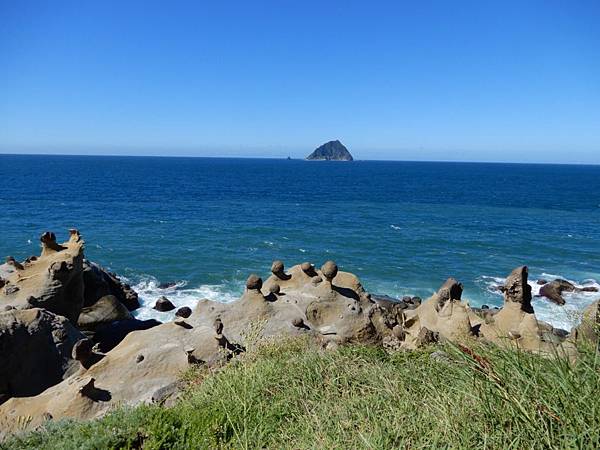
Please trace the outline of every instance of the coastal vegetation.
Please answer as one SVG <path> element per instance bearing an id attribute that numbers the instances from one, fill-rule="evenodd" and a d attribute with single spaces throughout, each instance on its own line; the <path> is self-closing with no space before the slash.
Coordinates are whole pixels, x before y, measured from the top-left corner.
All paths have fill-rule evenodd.
<path id="1" fill-rule="evenodd" d="M 265 341 L 250 348 L 244 356 L 221 368 L 188 370 L 184 375 L 187 386 L 176 403 L 169 407 L 155 405 L 116 410 L 100 419 L 86 422 L 52 421 L 37 431 L 14 436 L 0 448 L 88 449 L 109 448 L 403 448 L 598 448 L 600 444 L 599 358 L 594 348 L 580 343 L 576 362 L 487 345 L 468 347 L 448 343 L 408 352 L 389 352 L 371 346 L 353 345 L 324 350 L 305 337 Z"/>

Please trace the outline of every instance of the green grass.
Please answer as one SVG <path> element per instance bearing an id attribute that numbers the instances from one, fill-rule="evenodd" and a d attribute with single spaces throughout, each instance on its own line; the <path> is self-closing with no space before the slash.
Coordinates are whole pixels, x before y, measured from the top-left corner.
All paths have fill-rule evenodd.
<path id="1" fill-rule="evenodd" d="M 448 344 L 414 352 L 388 354 L 379 348 L 350 346 L 324 352 L 304 340 L 286 340 L 278 343 L 269 343 L 251 351 L 242 359 L 212 373 L 201 371 L 185 374 L 191 385 L 184 398 L 171 408 L 147 406 L 117 411 L 99 420 L 81 423 L 71 422 L 51 423 L 46 429 L 16 437 L 4 444 L 8 448 L 78 449 L 123 448 L 293 448 L 496 448 L 500 449 L 551 448 L 600 448 L 600 382 L 597 355 L 593 349 L 584 349 L 577 363 L 491 347 L 476 347 L 470 352 Z M 431 353 L 441 348 L 445 353 L 445 358 L 432 358 Z"/>

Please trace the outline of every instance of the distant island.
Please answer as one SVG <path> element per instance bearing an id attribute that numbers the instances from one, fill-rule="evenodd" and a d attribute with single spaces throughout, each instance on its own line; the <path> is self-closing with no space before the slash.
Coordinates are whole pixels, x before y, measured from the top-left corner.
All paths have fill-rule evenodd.
<path id="1" fill-rule="evenodd" d="M 313 151 L 306 159 L 309 160 L 317 160 L 340 161 L 353 161 L 353 157 L 345 146 L 338 140 L 333 140 L 335 141 L 330 141 L 322 145 Z"/>

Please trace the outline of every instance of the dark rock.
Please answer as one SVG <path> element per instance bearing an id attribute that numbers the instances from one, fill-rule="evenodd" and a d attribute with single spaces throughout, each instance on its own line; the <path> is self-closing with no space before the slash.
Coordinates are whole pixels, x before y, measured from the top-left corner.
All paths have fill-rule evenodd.
<path id="1" fill-rule="evenodd" d="M 564 305 L 565 301 L 562 296 L 563 292 L 572 292 L 576 290 L 575 286 L 567 281 L 558 279 L 546 284 L 541 287 L 539 292 L 541 296 L 545 297 L 555 303 L 559 305 Z"/>
<path id="2" fill-rule="evenodd" d="M 285 273 L 285 270 L 284 265 L 282 261 L 277 260 L 272 263 L 271 272 L 278 278 L 282 280 L 287 280 L 292 279 L 290 275 Z"/>
<path id="3" fill-rule="evenodd" d="M 89 261 L 85 260 L 83 264 L 84 302 L 84 306 L 90 306 L 103 297 L 107 295 L 114 295 L 130 312 L 140 307 L 137 293 L 127 284 L 122 282 L 116 275 L 107 271 L 97 264 Z"/>
<path id="4" fill-rule="evenodd" d="M 6 400 L 11 397 L 27 397 L 37 395 L 49 387 L 55 385 L 78 369 L 78 365 L 71 357 L 73 346 L 86 337 L 65 318 L 42 309 L 13 310 L 0 313 L 0 396 Z"/>
<path id="5" fill-rule="evenodd" d="M 315 270 L 314 266 L 309 262 L 303 262 L 301 266 L 302 271 L 307 275 L 312 278 L 312 277 L 317 276 L 317 272 Z"/>
<path id="6" fill-rule="evenodd" d="M 159 311 L 164 312 L 170 311 L 176 308 L 174 304 L 167 298 L 165 296 L 161 296 L 156 302 L 153 308 L 154 309 Z"/>
<path id="7" fill-rule="evenodd" d="M 353 157 L 347 149 L 338 139 L 334 141 L 330 141 L 322 145 L 313 151 L 306 159 L 309 160 L 324 160 L 347 161 L 352 161 Z"/>
<path id="8" fill-rule="evenodd" d="M 79 316 L 77 324 L 80 329 L 94 329 L 100 325 L 120 320 L 131 319 L 132 317 L 128 309 L 113 295 L 108 295 L 103 297 L 91 306 L 83 308 Z"/>
<path id="9" fill-rule="evenodd" d="M 548 281 L 544 279 L 540 279 L 536 281 L 537 285 L 544 285 L 548 283 Z"/>
<path id="10" fill-rule="evenodd" d="M 192 312 L 191 308 L 190 308 L 186 306 L 179 308 L 175 313 L 175 315 L 184 318 L 189 318 L 192 313 Z"/>
<path id="11" fill-rule="evenodd" d="M 279 284 L 275 283 L 269 286 L 269 293 L 277 296 L 278 295 L 281 293 L 281 288 Z"/>
<path id="12" fill-rule="evenodd" d="M 167 289 L 172 288 L 177 286 L 177 282 L 163 282 L 165 283 L 161 283 L 158 285 L 158 289 Z"/>
<path id="13" fill-rule="evenodd" d="M 145 330 L 161 324 L 159 321 L 152 319 L 145 320 L 143 321 L 135 319 L 127 319 L 106 324 L 97 328 L 93 334 L 93 341 L 98 345 L 98 350 L 104 353 L 108 352 L 122 341 L 126 335 L 133 331 Z"/>

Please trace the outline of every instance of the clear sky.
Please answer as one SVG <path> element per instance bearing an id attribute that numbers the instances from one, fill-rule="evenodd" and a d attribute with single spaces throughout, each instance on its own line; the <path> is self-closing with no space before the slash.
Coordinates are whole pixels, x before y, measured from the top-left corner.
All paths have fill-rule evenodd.
<path id="1" fill-rule="evenodd" d="M 144 154 L 218 156 L 304 156 L 326 140 L 340 139 L 358 159 L 512 161 L 600 163 L 600 0 L 488 1 L 258 1 L 30 1 L 0 0 L 0 153 Z"/>

